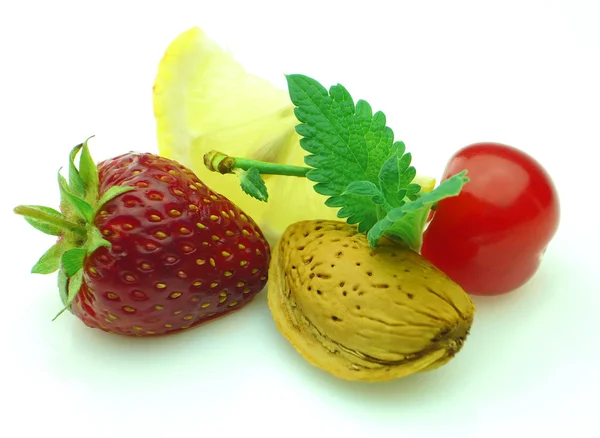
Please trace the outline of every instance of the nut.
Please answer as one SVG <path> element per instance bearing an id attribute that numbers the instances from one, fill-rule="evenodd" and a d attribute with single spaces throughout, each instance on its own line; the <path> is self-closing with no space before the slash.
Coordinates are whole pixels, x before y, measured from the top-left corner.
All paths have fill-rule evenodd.
<path id="1" fill-rule="evenodd" d="M 453 281 L 416 252 L 384 239 L 376 249 L 370 249 L 364 233 L 359 233 L 356 227 L 341 221 L 300 221 L 289 226 L 274 249 L 269 273 L 268 300 L 271 312 L 280 332 L 308 362 L 342 379 L 366 381 L 388 381 L 415 373 L 440 367 L 454 357 L 461 349 L 472 325 L 475 308 L 469 296 Z"/>

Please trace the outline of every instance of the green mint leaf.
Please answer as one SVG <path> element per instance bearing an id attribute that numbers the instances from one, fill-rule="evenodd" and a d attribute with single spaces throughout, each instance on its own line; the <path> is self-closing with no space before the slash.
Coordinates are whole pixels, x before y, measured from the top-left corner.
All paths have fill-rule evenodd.
<path id="1" fill-rule="evenodd" d="M 268 202 L 268 193 L 266 185 L 259 172 L 256 168 L 251 168 L 246 171 L 242 170 L 237 171 L 240 181 L 240 185 L 243 191 L 256 199 L 264 202 Z"/>
<path id="2" fill-rule="evenodd" d="M 44 253 L 33 267 L 31 272 L 35 274 L 44 274 L 42 275 L 50 274 L 58 270 L 60 266 L 61 257 L 65 250 L 67 246 L 65 240 L 60 240 L 51 247 Z"/>
<path id="3" fill-rule="evenodd" d="M 63 253 L 61 259 L 61 263 L 67 277 L 71 277 L 77 272 L 82 269 L 86 255 L 87 251 L 83 248 L 73 248 L 68 250 Z"/>
<path id="4" fill-rule="evenodd" d="M 32 226 L 38 230 L 46 234 L 54 236 L 62 236 L 63 230 L 59 226 L 47 222 L 42 219 L 38 219 L 26 216 L 23 218 Z M 66 219 L 61 213 L 54 209 L 49 207 L 34 205 L 29 205 L 25 207 L 27 207 L 62 219 Z"/>
<path id="5" fill-rule="evenodd" d="M 377 185 L 369 181 L 352 181 L 346 188 L 343 194 L 353 194 L 366 196 L 377 197 L 383 195 L 377 186 Z"/>
<path id="6" fill-rule="evenodd" d="M 395 153 L 387 159 L 381 168 L 379 174 L 379 183 L 389 208 L 394 208 L 399 207 L 405 203 L 404 198 L 409 194 L 408 190 L 411 185 L 411 194 L 416 194 L 421 189 L 418 184 L 410 184 L 416 175 L 416 169 L 410 165 L 412 157 L 410 153 L 405 153 L 405 144 L 399 141 L 394 143 L 393 148 L 395 149 Z"/>
<path id="7" fill-rule="evenodd" d="M 91 155 L 88 145 L 89 137 L 83 144 L 82 146 L 79 165 L 79 171 L 83 185 L 85 194 L 84 199 L 89 203 L 94 204 L 98 197 L 99 185 L 99 176 L 97 167 Z"/>
<path id="8" fill-rule="evenodd" d="M 355 181 L 366 181 L 378 185 L 380 181 L 380 171 L 385 162 L 398 151 L 401 145 L 393 142 L 393 131 L 386 125 L 386 116 L 380 111 L 373 114 L 370 105 L 361 99 L 355 105 L 348 91 L 340 84 L 331 87 L 328 92 L 319 82 L 302 74 L 286 75 L 290 97 L 295 106 L 295 115 L 300 123 L 295 130 L 301 135 L 300 146 L 309 153 L 305 156 L 305 163 L 312 168 L 305 176 L 315 183 L 314 190 L 318 193 L 328 197 L 324 204 L 333 207 L 341 207 L 337 217 L 347 218 L 347 222 L 353 224 L 358 223 L 358 231 L 367 231 L 382 214 L 372 197 L 345 192 L 349 184 Z M 388 181 L 393 187 L 387 189 L 387 193 L 397 193 L 396 197 L 402 195 L 400 183 L 397 179 L 393 184 Z"/>
<path id="9" fill-rule="evenodd" d="M 136 189 L 136 187 L 118 186 L 112 186 L 102 194 L 97 204 L 96 210 L 94 213 L 94 215 L 99 211 L 104 204 L 122 194 Z"/>
<path id="10" fill-rule="evenodd" d="M 410 183 L 406 188 L 407 194 L 406 196 L 412 201 L 416 200 L 418 195 L 421 190 L 421 186 L 420 185 L 415 183 Z"/>
<path id="11" fill-rule="evenodd" d="M 378 220 L 378 207 L 373 203 L 372 199 L 380 199 L 367 196 L 354 194 L 355 193 L 348 193 L 342 196 L 328 198 L 325 202 L 326 207 L 339 208 L 337 215 L 340 218 L 346 218 L 346 222 L 350 224 L 357 224 L 357 228 L 359 232 L 367 232 Z"/>
<path id="12" fill-rule="evenodd" d="M 324 203 L 329 206 L 335 206 L 336 202 L 340 202 L 337 206 L 342 207 L 338 213 L 338 217 L 348 217 L 347 222 L 353 224 L 358 223 L 360 232 L 366 231 L 376 223 L 378 219 L 378 210 L 377 206 L 385 206 L 385 201 L 383 195 L 377 185 L 369 181 L 352 181 L 342 193 L 343 197 L 330 198 Z M 372 204 L 376 208 L 362 209 L 365 200 Z"/>
<path id="13" fill-rule="evenodd" d="M 70 190 L 75 196 L 82 197 L 84 196 L 84 184 L 78 170 L 75 165 L 75 159 L 83 144 L 79 144 L 72 149 L 69 158 L 69 182 Z"/>
<path id="14" fill-rule="evenodd" d="M 367 235 L 369 243 L 371 247 L 376 247 L 379 241 L 384 234 L 393 240 L 397 240 L 405 243 L 412 248 L 419 248 L 422 241 L 422 226 L 418 226 L 414 221 L 423 221 L 423 217 L 426 217 L 429 211 L 434 204 L 445 198 L 455 196 L 459 194 L 463 185 L 470 180 L 465 176 L 467 171 L 463 171 L 442 182 L 438 187 L 431 191 L 423 194 L 414 201 L 405 204 L 397 208 L 390 210 L 385 217 L 380 220 L 369 230 Z"/>

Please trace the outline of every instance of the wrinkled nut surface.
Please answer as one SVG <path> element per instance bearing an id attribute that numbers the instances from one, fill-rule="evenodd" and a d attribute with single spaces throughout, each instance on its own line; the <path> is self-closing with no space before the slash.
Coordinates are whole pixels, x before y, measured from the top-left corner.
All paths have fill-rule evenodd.
<path id="1" fill-rule="evenodd" d="M 268 296 L 269 306 L 278 329 L 308 362 L 342 379 L 365 381 L 388 381 L 426 370 L 432 370 L 448 362 L 462 347 L 472 325 L 475 308 L 469 296 L 442 272 L 417 253 L 383 240 L 377 249 L 371 250 L 364 234 L 357 231 L 356 227 L 341 221 L 300 221 L 289 226 L 274 249 L 269 273 Z"/>

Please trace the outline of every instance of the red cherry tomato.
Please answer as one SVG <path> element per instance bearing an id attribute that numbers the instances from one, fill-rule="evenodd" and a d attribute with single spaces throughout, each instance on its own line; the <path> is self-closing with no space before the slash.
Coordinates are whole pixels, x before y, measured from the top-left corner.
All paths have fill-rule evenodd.
<path id="1" fill-rule="evenodd" d="M 525 284 L 537 271 L 541 258 L 558 227 L 560 214 L 558 195 L 550 176 L 532 157 L 513 147 L 496 143 L 476 143 L 459 150 L 449 161 L 442 177 L 442 181 L 466 168 L 469 179 L 459 195 L 440 201 L 431 222 L 424 233 L 421 253 L 469 293 L 475 295 L 496 295 L 510 292 Z"/>

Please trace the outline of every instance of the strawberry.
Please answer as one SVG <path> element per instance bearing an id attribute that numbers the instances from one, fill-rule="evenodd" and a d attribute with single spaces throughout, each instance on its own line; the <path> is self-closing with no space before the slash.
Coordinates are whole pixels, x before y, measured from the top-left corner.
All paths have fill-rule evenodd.
<path id="1" fill-rule="evenodd" d="M 60 294 L 64 307 L 57 317 L 67 309 L 89 327 L 124 335 L 150 336 L 176 332 L 226 315 L 245 306 L 265 286 L 270 258 L 270 248 L 257 224 L 232 202 L 203 184 L 192 171 L 172 160 L 148 153 L 128 153 L 94 164 L 86 141 L 71 150 L 69 168 L 69 183 L 59 172 L 59 185 L 61 193 L 60 212 L 48 207 L 22 205 L 14 209 L 34 227 L 47 234 L 58 236 L 58 240 L 38 261 L 32 269 L 33 273 L 48 274 L 58 272 Z M 79 167 L 75 166 L 75 158 L 80 152 Z"/>

